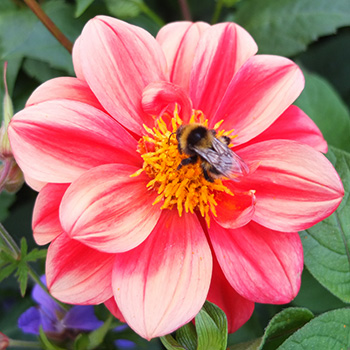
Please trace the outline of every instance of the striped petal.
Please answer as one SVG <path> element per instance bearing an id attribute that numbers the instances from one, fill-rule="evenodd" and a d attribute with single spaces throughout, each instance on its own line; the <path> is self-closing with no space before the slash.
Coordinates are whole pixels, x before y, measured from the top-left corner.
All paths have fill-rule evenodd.
<path id="1" fill-rule="evenodd" d="M 113 272 L 113 290 L 117 304 L 126 321 L 133 330 L 144 338 L 149 339 L 170 333 L 191 320 L 199 311 L 207 297 L 212 271 L 212 261 L 211 252 L 200 224 L 196 216 L 191 214 L 186 214 L 179 218 L 176 211 L 163 210 L 159 222 L 145 242 L 133 250 L 117 256 Z"/>

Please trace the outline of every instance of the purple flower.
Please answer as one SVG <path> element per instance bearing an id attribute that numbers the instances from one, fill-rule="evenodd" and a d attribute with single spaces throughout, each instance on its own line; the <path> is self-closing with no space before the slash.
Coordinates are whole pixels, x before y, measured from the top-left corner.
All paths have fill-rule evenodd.
<path id="1" fill-rule="evenodd" d="M 41 325 L 46 335 L 52 338 L 65 339 L 63 338 L 74 336 L 82 331 L 89 331 L 94 330 L 101 326 L 103 322 L 97 319 L 95 315 L 93 306 L 83 306 L 77 305 L 66 311 L 45 292 L 39 285 L 35 285 L 32 292 L 32 298 L 38 305 L 30 308 L 21 315 L 18 320 L 18 326 L 24 332 L 38 335 L 40 327 Z M 42 276 L 41 281 L 46 285 L 45 276 Z"/>

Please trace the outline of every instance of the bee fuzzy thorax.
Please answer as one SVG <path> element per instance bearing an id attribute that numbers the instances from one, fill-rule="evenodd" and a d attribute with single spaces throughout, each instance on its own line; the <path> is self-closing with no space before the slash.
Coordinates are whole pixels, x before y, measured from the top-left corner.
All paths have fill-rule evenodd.
<path id="1" fill-rule="evenodd" d="M 183 125 L 176 108 L 169 123 L 165 123 L 161 117 L 156 122 L 156 126 L 152 128 L 144 127 L 147 133 L 139 141 L 138 151 L 143 159 L 143 168 L 131 176 L 136 176 L 145 171 L 150 179 L 147 185 L 148 189 L 156 191 L 158 195 L 153 204 L 162 203 L 161 209 L 177 209 L 180 217 L 184 211 L 193 213 L 197 212 L 204 217 L 209 227 L 211 214 L 216 216 L 216 205 L 215 196 L 217 192 L 224 192 L 230 195 L 234 195 L 222 182 L 221 177 L 227 176 L 220 171 L 221 167 L 211 163 L 212 157 L 211 152 L 215 152 L 215 147 L 221 147 L 214 144 L 220 142 L 224 151 L 231 153 L 227 143 L 231 143 L 230 131 L 216 131 L 217 125 L 211 130 L 207 128 L 207 121 L 201 111 L 194 111 L 189 124 Z M 206 152 L 209 148 L 209 160 Z"/>

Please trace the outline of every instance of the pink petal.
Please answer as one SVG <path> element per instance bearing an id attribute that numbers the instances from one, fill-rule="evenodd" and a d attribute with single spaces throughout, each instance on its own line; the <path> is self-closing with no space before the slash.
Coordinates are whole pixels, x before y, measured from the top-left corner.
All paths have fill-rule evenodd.
<path id="1" fill-rule="evenodd" d="M 298 233 L 284 233 L 270 230 L 252 221 L 246 226 L 233 230 L 223 228 L 215 223 L 209 228 L 209 233 L 217 259 L 227 279 L 231 285 L 239 294 L 245 298 L 255 302 L 264 303 L 280 304 L 290 302 L 298 293 L 300 285 L 300 280 L 303 267 L 303 254 L 301 242 Z"/>
<path id="2" fill-rule="evenodd" d="M 176 103 L 179 108 L 179 115 L 181 119 L 187 121 L 190 119 L 192 112 L 192 105 L 190 100 L 185 90 L 178 86 L 168 82 L 155 82 L 157 83 L 152 83 L 145 88 L 142 95 L 142 104 L 143 110 L 149 114 L 157 117 L 161 117 L 166 111 L 172 114 L 174 110 Z"/>
<path id="3" fill-rule="evenodd" d="M 248 164 L 259 162 L 260 164 L 257 170 L 236 184 L 237 190 L 256 190 L 256 203 L 254 220 L 259 223 L 274 230 L 292 232 L 306 229 L 332 214 L 340 203 L 344 194 L 344 190 L 340 179 L 335 169 L 323 154 L 306 145 L 287 140 L 274 140 L 251 145 L 240 150 L 239 154 Z"/>
<path id="4" fill-rule="evenodd" d="M 226 228 L 237 228 L 246 225 L 252 218 L 254 214 L 255 206 L 255 197 L 254 192 L 251 191 L 242 193 L 234 191 L 234 184 L 230 184 L 225 181 L 225 185 L 229 187 L 234 194 L 234 196 L 222 192 L 218 192 L 215 197 L 215 201 L 217 202 L 216 211 L 217 216 L 213 218 L 222 226 Z"/>
<path id="5" fill-rule="evenodd" d="M 243 28 L 236 24 L 232 23 L 220 23 L 211 27 L 204 32 L 198 45 L 193 63 L 190 82 L 190 95 L 195 109 L 201 109 L 208 118 L 213 117 L 220 103 L 233 76 L 248 59 L 257 52 L 257 45 L 251 36 Z"/>
<path id="6" fill-rule="evenodd" d="M 72 55 L 74 70 L 77 78 L 81 80 L 85 81 L 85 80 L 81 65 L 81 48 L 80 50 L 81 37 L 79 36 L 76 40 L 73 46 Z"/>
<path id="7" fill-rule="evenodd" d="M 94 168 L 84 174 L 73 182 L 63 197 L 60 209 L 60 217 L 63 228 L 71 237 L 95 249 L 112 253 L 122 252 L 132 249 L 146 239 L 158 221 L 161 212 L 160 205 L 152 205 L 158 194 L 154 191 L 148 191 L 146 186 L 150 179 L 145 173 L 135 177 L 129 177 L 139 169 L 133 166 L 110 164 Z"/>
<path id="8" fill-rule="evenodd" d="M 46 263 L 46 274 L 47 284 L 51 294 L 60 301 L 72 304 L 98 304 L 106 301 L 112 296 L 111 281 L 111 274 L 114 262 L 115 255 L 101 252 L 94 250 L 75 240 L 70 239 L 66 234 L 62 234 L 52 242 L 49 248 Z"/>
<path id="9" fill-rule="evenodd" d="M 47 81 L 41 85 L 35 90 L 27 101 L 26 106 L 34 105 L 45 101 L 61 99 L 79 101 L 87 104 L 99 109 L 104 110 L 88 86 L 84 81 L 75 78 L 69 77 L 59 77 Z"/>
<path id="10" fill-rule="evenodd" d="M 28 176 L 25 175 L 25 181 L 29 187 L 30 187 L 34 190 L 38 192 L 48 183 L 45 182 L 38 181 L 34 179 L 33 179 Z"/>
<path id="11" fill-rule="evenodd" d="M 144 113 L 141 107 L 141 97 L 143 89 L 151 82 L 165 80 L 164 73 L 166 64 L 164 55 L 159 45 L 153 37 L 143 29 L 113 18 L 104 16 L 98 16 L 88 22 L 84 28 L 80 38 L 78 47 L 80 62 L 84 77 L 91 89 L 105 109 L 116 119 L 127 128 L 140 135 L 144 132 L 142 124 L 153 125 L 153 119 L 148 115 Z"/>
<path id="12" fill-rule="evenodd" d="M 250 58 L 241 68 L 234 77 L 229 86 L 219 108 L 216 112 L 211 124 L 212 125 L 221 120 L 225 120 L 221 127 L 226 130 L 234 129 L 237 136 L 234 140 L 236 145 L 246 142 L 258 135 L 266 129 L 291 105 L 301 92 L 304 86 L 304 78 L 302 72 L 296 64 L 285 58 L 277 56 L 259 55 Z"/>
<path id="13" fill-rule="evenodd" d="M 119 309 L 115 301 L 115 299 L 113 295 L 111 298 L 104 302 L 104 304 L 107 308 L 116 318 L 122 322 L 125 322 L 125 320 Z"/>
<path id="14" fill-rule="evenodd" d="M 170 333 L 191 320 L 199 311 L 205 301 L 209 287 L 212 269 L 212 259 L 210 249 L 201 226 L 196 216 L 192 214 L 184 214 L 180 219 L 176 211 L 163 210 L 157 225 L 146 241 L 132 251 L 117 255 L 112 281 L 114 297 L 126 321 L 133 330 L 144 338 L 149 339 Z"/>
<path id="15" fill-rule="evenodd" d="M 212 279 L 208 295 L 207 300 L 213 303 L 222 309 L 226 315 L 228 323 L 228 333 L 233 333 L 249 320 L 254 310 L 254 302 L 246 299 L 237 293 L 228 282 L 221 269 L 215 257 L 213 259 L 213 272 Z"/>
<path id="16" fill-rule="evenodd" d="M 327 154 L 327 143 L 318 127 L 301 109 L 296 106 L 292 105 L 283 112 L 281 116 L 267 129 L 255 138 L 244 144 L 245 147 L 250 144 L 257 143 L 268 140 L 281 139 L 285 139 L 294 140 L 308 145 L 312 147 L 316 150 Z"/>
<path id="17" fill-rule="evenodd" d="M 24 173 L 28 176 L 38 181 L 58 183 L 71 182 L 83 172 L 95 166 L 108 163 L 142 164 L 140 156 L 136 153 L 137 143 L 133 137 L 111 117 L 99 110 L 89 105 L 80 102 L 68 100 L 48 101 L 26 108 L 15 115 L 12 120 L 9 127 L 9 135 L 12 148 L 17 162 Z"/>
<path id="18" fill-rule="evenodd" d="M 162 27 L 158 33 L 156 38 L 163 50 L 166 57 L 169 69 L 169 75 L 170 81 L 182 87 L 187 91 L 189 90 L 189 86 L 190 74 L 194 57 L 198 42 L 200 39 L 203 32 L 211 26 L 209 24 L 202 22 L 197 22 L 195 23 L 183 21 L 184 22 L 173 22 Z"/>
<path id="19" fill-rule="evenodd" d="M 69 185 L 70 184 L 47 184 L 40 192 L 37 196 L 33 212 L 32 224 L 34 239 L 38 245 L 44 245 L 50 242 L 63 232 L 63 230 L 59 220 L 59 207 L 63 196 Z"/>

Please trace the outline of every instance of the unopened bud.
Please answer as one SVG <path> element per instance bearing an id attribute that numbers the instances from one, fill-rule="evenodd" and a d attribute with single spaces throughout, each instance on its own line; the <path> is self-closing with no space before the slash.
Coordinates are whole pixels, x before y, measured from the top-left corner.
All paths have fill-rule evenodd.
<path id="1" fill-rule="evenodd" d="M 4 69 L 4 76 L 5 94 L 3 100 L 3 118 L 0 131 L 0 141 L 1 139 L 0 148 L 0 155 L 2 159 L 9 157 L 12 157 L 12 153 L 9 140 L 7 131 L 10 121 L 13 116 L 13 106 L 12 101 L 8 92 L 6 78 L 7 62 L 5 62 Z"/>
<path id="2" fill-rule="evenodd" d="M 7 348 L 9 344 L 9 338 L 4 334 L 0 332 L 0 350 L 4 350 L 7 349 Z"/>

